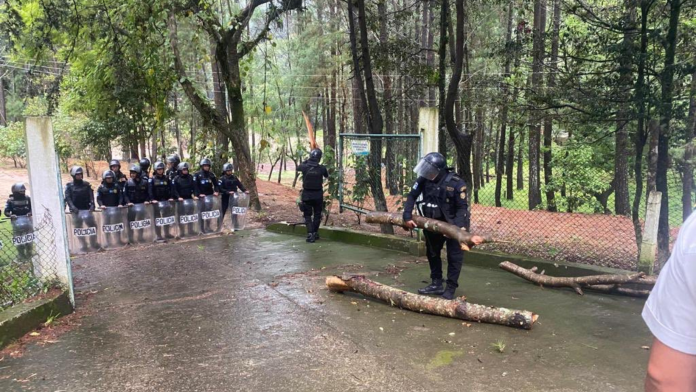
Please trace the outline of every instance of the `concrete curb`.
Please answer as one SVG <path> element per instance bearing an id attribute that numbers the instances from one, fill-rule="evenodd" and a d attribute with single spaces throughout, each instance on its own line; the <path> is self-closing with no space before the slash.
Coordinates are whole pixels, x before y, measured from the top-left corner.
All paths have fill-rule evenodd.
<path id="1" fill-rule="evenodd" d="M 550 276 L 582 276 L 602 274 L 617 274 L 626 273 L 627 271 L 618 269 L 596 266 L 565 262 L 551 261 L 516 255 L 502 254 L 477 250 L 473 250 L 465 253 L 465 264 L 497 269 L 499 264 L 504 261 L 509 261 L 526 268 L 538 267 L 540 271 L 545 270 Z M 358 231 L 344 228 L 330 227 L 321 227 L 318 232 L 322 238 L 353 244 L 393 250 L 404 252 L 418 257 L 425 256 L 425 243 L 413 239 L 381 234 Z M 306 227 L 302 224 L 272 223 L 265 228 L 273 232 L 301 236 L 306 236 Z M 446 260 L 444 254 L 442 260 Z"/>
<path id="2" fill-rule="evenodd" d="M 0 350 L 10 343 L 43 324 L 47 319 L 53 315 L 59 315 L 61 317 L 72 313 L 73 308 L 70 302 L 68 293 L 67 291 L 51 298 L 47 298 L 32 302 L 16 305 L 0 313 Z"/>
<path id="3" fill-rule="evenodd" d="M 352 244 L 375 247 L 403 252 L 419 257 L 425 255 L 425 243 L 413 239 L 375 233 L 370 233 L 343 228 L 329 227 L 320 227 L 319 234 L 322 239 L 327 239 Z M 266 229 L 273 232 L 301 236 L 307 236 L 306 227 L 302 224 L 273 223 L 267 226 Z"/>

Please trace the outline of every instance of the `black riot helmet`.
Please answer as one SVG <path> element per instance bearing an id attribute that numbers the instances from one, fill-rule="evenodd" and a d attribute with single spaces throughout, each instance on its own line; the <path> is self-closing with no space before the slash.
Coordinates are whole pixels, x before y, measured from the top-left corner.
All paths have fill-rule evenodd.
<path id="1" fill-rule="evenodd" d="M 177 169 L 180 174 L 184 170 L 190 171 L 190 166 L 188 162 L 182 162 L 178 164 Z"/>
<path id="2" fill-rule="evenodd" d="M 418 176 L 423 177 L 431 181 L 435 180 L 440 173 L 442 171 L 446 169 L 446 161 L 443 155 L 437 152 L 433 152 L 428 154 L 420 160 L 418 164 L 414 169 L 414 171 Z"/>
<path id="3" fill-rule="evenodd" d="M 84 169 L 80 166 L 72 166 L 70 170 L 70 174 L 73 179 L 79 174 L 80 175 L 84 175 L 83 170 Z"/>
<path id="4" fill-rule="evenodd" d="M 136 164 L 132 164 L 129 169 L 130 173 L 135 173 L 139 176 L 141 173 L 141 168 L 140 166 Z"/>
<path id="5" fill-rule="evenodd" d="M 165 164 L 163 162 L 159 161 L 156 161 L 153 167 L 155 172 L 156 172 L 161 169 L 164 170 L 165 168 Z"/>
<path id="6" fill-rule="evenodd" d="M 142 172 L 148 172 L 151 164 L 150 160 L 147 158 L 143 158 L 139 160 L 139 165 Z"/>
<path id="7" fill-rule="evenodd" d="M 212 166 L 212 164 L 211 160 L 207 158 L 204 158 L 200 160 L 199 166 L 202 170 L 203 168 L 203 167 L 207 165 L 210 169 L 210 166 Z"/>
<path id="8" fill-rule="evenodd" d="M 105 181 L 109 178 L 114 179 L 115 179 L 115 173 L 111 170 L 105 170 L 102 175 L 102 180 Z"/>
<path id="9" fill-rule="evenodd" d="M 320 163 L 323 154 L 321 150 L 317 148 L 310 150 L 310 160 L 318 163 L 319 161 Z"/>
<path id="10" fill-rule="evenodd" d="M 232 171 L 233 169 L 233 165 L 230 163 L 225 163 L 222 168 L 223 173 L 227 172 L 228 171 Z"/>
<path id="11" fill-rule="evenodd" d="M 167 164 L 171 165 L 171 167 L 176 167 L 178 166 L 180 162 L 180 158 L 178 154 L 175 153 L 168 156 L 166 159 Z"/>
<path id="12" fill-rule="evenodd" d="M 11 188 L 12 195 L 15 197 L 22 196 L 24 196 L 26 192 L 26 188 L 24 184 L 22 183 L 15 183 Z"/>
<path id="13" fill-rule="evenodd" d="M 113 167 L 116 166 L 117 166 L 117 170 L 120 170 L 121 166 L 120 161 L 118 160 L 111 160 L 109 166 L 110 169 L 113 170 Z"/>

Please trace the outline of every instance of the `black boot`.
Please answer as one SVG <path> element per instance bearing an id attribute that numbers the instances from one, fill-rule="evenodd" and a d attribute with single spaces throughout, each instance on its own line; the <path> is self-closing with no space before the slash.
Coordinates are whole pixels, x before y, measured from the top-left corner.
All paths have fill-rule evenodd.
<path id="1" fill-rule="evenodd" d="M 315 242 L 316 241 L 320 240 L 319 232 L 315 232 L 314 235 Z"/>
<path id="2" fill-rule="evenodd" d="M 447 287 L 442 294 L 442 298 L 448 300 L 452 300 L 456 297 L 455 296 L 456 287 L 452 287 L 448 285 Z"/>
<path id="3" fill-rule="evenodd" d="M 433 279 L 431 284 L 425 287 L 418 290 L 419 295 L 420 294 L 435 295 L 439 295 L 443 294 L 444 290 L 443 285 L 443 280 L 441 279 Z"/>
<path id="4" fill-rule="evenodd" d="M 310 233 L 306 241 L 310 243 L 315 243 L 316 239 L 315 240 L 316 233 Z"/>

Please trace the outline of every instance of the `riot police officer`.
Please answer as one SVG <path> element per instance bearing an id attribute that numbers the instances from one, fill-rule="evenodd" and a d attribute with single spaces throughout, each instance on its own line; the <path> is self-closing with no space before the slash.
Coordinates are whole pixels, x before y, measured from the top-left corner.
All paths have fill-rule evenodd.
<path id="1" fill-rule="evenodd" d="M 199 192 L 193 177 L 189 172 L 190 168 L 188 162 L 183 162 L 178 165 L 177 170 L 179 171 L 179 175 L 174 178 L 173 187 L 174 198 L 177 198 L 181 201 L 188 199 L 196 199 Z"/>
<path id="2" fill-rule="evenodd" d="M 149 177 L 149 170 L 151 163 L 151 161 L 147 158 L 145 157 L 139 160 L 140 173 L 139 176 L 140 177 L 146 181 Z"/>
<path id="3" fill-rule="evenodd" d="M 446 167 L 446 161 L 441 153 L 428 153 L 418 164 L 414 170 L 418 177 L 410 192 L 404 205 L 403 220 L 411 228 L 415 228 L 416 224 L 412 219 L 412 212 L 417 199 L 422 193 L 423 199 L 420 205 L 424 217 L 445 221 L 461 228 L 466 227 L 468 212 L 466 189 L 466 183 L 455 173 Z M 456 290 L 463 262 L 463 252 L 457 240 L 446 238 L 441 234 L 425 230 L 426 250 L 431 272 L 432 284 L 417 291 L 421 294 L 428 294 L 441 295 L 446 299 L 453 299 Z M 445 242 L 447 246 L 447 258 L 448 262 L 446 288 L 443 287 L 443 281 L 441 251 Z"/>
<path id="4" fill-rule="evenodd" d="M 110 169 L 110 170 L 114 172 L 115 178 L 114 182 L 118 185 L 118 186 L 122 191 L 125 184 L 127 178 L 125 174 L 121 172 L 121 166 L 120 161 L 116 160 L 111 160 L 109 165 Z"/>
<path id="5" fill-rule="evenodd" d="M 22 183 L 17 183 L 12 186 L 11 191 L 12 193 L 6 203 L 4 215 L 8 217 L 17 216 L 25 216 L 31 214 L 31 201 L 29 196 L 26 196 L 26 186 Z"/>
<path id="6" fill-rule="evenodd" d="M 247 193 L 249 193 L 238 178 L 232 173 L 233 169 L 233 165 L 230 163 L 225 163 L 222 169 L 223 173 L 220 178 L 218 185 L 220 191 L 222 195 L 222 217 L 224 218 L 226 212 L 229 206 L 230 197 L 238 190 Z"/>
<path id="7" fill-rule="evenodd" d="M 303 188 L 301 196 L 300 210 L 303 212 L 308 235 L 306 241 L 312 243 L 319 239 L 318 232 L 321 221 L 321 215 L 323 207 L 323 179 L 329 177 L 328 172 L 326 167 L 320 164 L 322 153 L 321 149 L 316 148 L 311 150 L 309 159 L 304 161 L 298 166 L 297 170 L 303 174 Z"/>
<path id="8" fill-rule="evenodd" d="M 166 174 L 170 181 L 173 181 L 178 174 L 178 167 L 180 163 L 180 157 L 176 154 L 170 154 L 166 159 L 167 165 L 167 169 Z"/>
<path id="9" fill-rule="evenodd" d="M 124 203 L 130 206 L 142 203 L 148 204 L 149 200 L 149 184 L 147 178 L 141 178 L 141 167 L 134 164 L 130 166 L 129 173 L 130 177 L 125 186 L 124 195 Z"/>
<path id="10" fill-rule="evenodd" d="M 83 168 L 79 166 L 73 166 L 70 171 L 70 174 L 74 181 L 67 183 L 65 191 L 65 199 L 70 212 L 74 213 L 80 210 L 88 210 L 93 211 L 95 208 L 93 191 L 89 182 L 83 180 Z"/>
<path id="11" fill-rule="evenodd" d="M 173 201 L 174 197 L 174 193 L 171 181 L 165 173 L 165 167 L 164 162 L 158 161 L 153 166 L 154 170 L 153 175 L 148 181 L 148 192 L 151 202 L 155 203 L 159 201 Z"/>
<path id="12" fill-rule="evenodd" d="M 102 182 L 97 191 L 97 202 L 100 207 L 122 207 L 124 202 L 123 197 L 123 189 L 115 182 L 116 178 L 116 174 L 111 170 L 105 170 L 102 175 Z"/>
<path id="13" fill-rule="evenodd" d="M 199 168 L 201 169 L 193 175 L 196 188 L 196 194 L 202 198 L 209 195 L 213 195 L 217 196 L 219 192 L 218 182 L 215 174 L 211 172 L 211 162 L 209 158 L 205 158 L 200 161 Z"/>

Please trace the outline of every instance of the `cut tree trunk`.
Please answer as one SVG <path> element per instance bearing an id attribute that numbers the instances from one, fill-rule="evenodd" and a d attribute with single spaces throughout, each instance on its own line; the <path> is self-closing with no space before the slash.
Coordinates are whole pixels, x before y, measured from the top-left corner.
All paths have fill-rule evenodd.
<path id="1" fill-rule="evenodd" d="M 538 316 L 532 312 L 502 308 L 498 308 L 468 303 L 462 297 L 451 300 L 414 294 L 372 281 L 363 276 L 340 277 L 336 276 L 326 277 L 326 285 L 332 291 L 338 292 L 351 291 L 382 300 L 393 306 L 421 313 L 425 313 L 470 321 L 502 325 L 524 329 L 531 329 Z"/>
<path id="2" fill-rule="evenodd" d="M 426 230 L 445 235 L 446 237 L 457 240 L 460 243 L 462 250 L 469 251 L 471 247 L 475 246 L 474 237 L 481 237 L 468 232 L 464 229 L 440 220 L 417 216 L 413 216 L 412 220 L 416 223 L 417 227 Z M 371 212 L 367 214 L 366 222 L 374 224 L 388 224 L 400 226 L 406 228 L 403 218 L 401 213 Z M 484 243 L 493 241 L 482 236 Z"/>
<path id="3" fill-rule="evenodd" d="M 627 289 L 617 286 L 623 284 L 635 284 L 654 285 L 655 281 L 655 277 L 645 277 L 644 273 L 604 275 L 597 275 L 577 277 L 554 277 L 536 273 L 536 267 L 529 269 L 524 268 L 510 262 L 506 261 L 499 265 L 500 268 L 541 286 L 554 287 L 567 287 L 572 288 L 580 295 L 584 295 L 582 288 L 620 294 L 626 294 L 630 292 L 637 294 L 642 293 L 647 290 L 637 290 Z"/>

